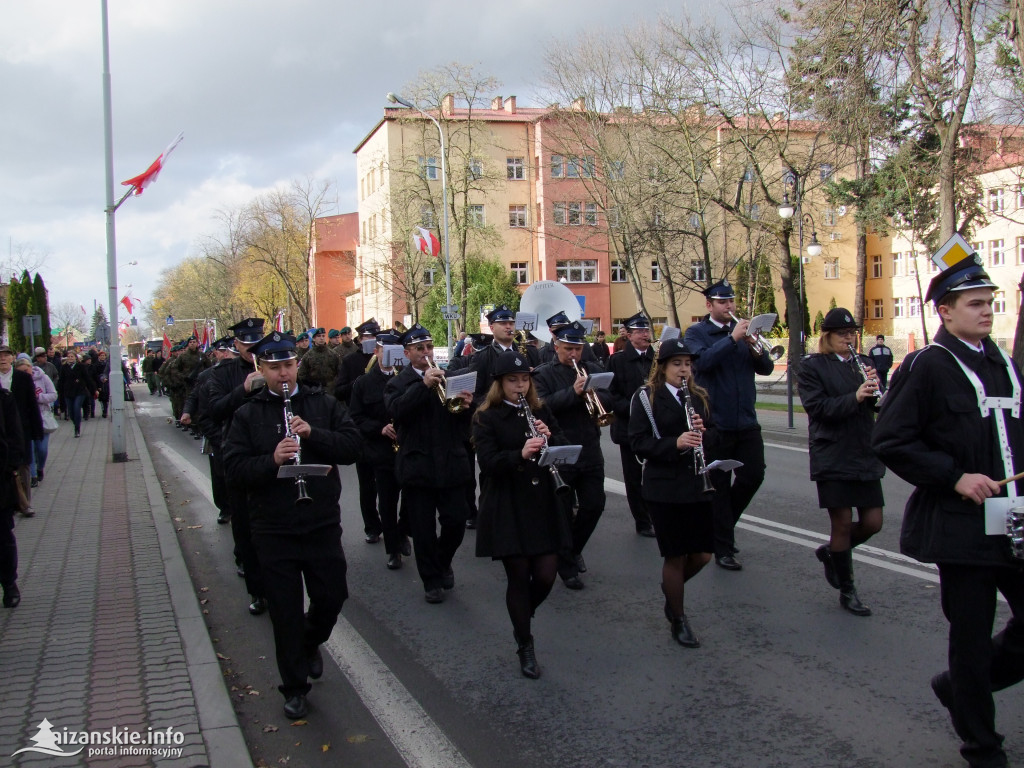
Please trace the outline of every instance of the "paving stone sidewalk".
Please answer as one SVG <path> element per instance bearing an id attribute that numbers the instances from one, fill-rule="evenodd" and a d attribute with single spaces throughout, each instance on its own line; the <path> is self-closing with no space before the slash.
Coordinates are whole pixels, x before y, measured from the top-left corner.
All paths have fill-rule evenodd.
<path id="1" fill-rule="evenodd" d="M 16 517 L 21 606 L 0 611 L 0 762 L 17 766 L 202 766 L 251 768 L 251 761 L 231 704 L 151 461 L 134 416 L 133 405 L 128 402 L 124 419 L 129 462 L 111 462 L 110 419 L 83 421 L 81 438 L 75 440 L 71 423 L 62 421 L 51 439 L 44 481 L 33 492 L 34 518 Z M 135 731 L 146 741 L 151 729 L 171 738 L 158 747 L 180 749 L 180 753 L 149 754 L 149 749 L 116 744 L 88 746 L 72 758 L 77 746 L 53 744 L 63 731 L 117 733 L 127 739 Z"/>

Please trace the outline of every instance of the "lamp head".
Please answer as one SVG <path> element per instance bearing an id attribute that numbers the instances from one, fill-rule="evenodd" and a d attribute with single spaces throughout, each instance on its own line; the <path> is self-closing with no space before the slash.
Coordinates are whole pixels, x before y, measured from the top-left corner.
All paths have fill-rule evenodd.
<path id="1" fill-rule="evenodd" d="M 398 100 L 396 96 L 393 92 L 388 92 L 386 96 L 387 100 L 391 103 L 396 103 L 399 101 Z"/>
<path id="2" fill-rule="evenodd" d="M 812 257 L 816 257 L 820 255 L 822 251 L 822 246 L 817 240 L 816 233 L 812 233 L 812 237 L 810 243 L 808 244 L 807 251 L 808 255 Z"/>

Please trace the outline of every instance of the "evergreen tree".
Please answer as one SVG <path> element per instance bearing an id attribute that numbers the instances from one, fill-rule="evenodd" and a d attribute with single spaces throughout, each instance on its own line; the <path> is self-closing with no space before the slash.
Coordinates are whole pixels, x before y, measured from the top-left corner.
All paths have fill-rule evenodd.
<path id="1" fill-rule="evenodd" d="M 102 304 L 99 304 L 93 314 L 89 338 L 91 340 L 96 340 L 98 332 L 99 326 L 107 322 L 107 318 Z"/>
<path id="2" fill-rule="evenodd" d="M 41 322 L 42 332 L 41 337 L 36 339 L 37 344 L 45 348 L 49 348 L 51 341 L 50 315 L 46 288 L 42 276 L 37 273 L 33 282 L 33 301 L 31 314 L 38 314 L 41 318 Z"/>
<path id="3" fill-rule="evenodd" d="M 10 318 L 9 328 L 10 344 L 12 348 L 16 352 L 26 351 L 29 342 L 22 329 L 22 319 L 26 314 L 31 314 L 32 288 L 31 279 L 26 269 L 22 274 L 19 282 L 12 281 L 9 293 L 10 299 L 8 307 Z"/>
<path id="4" fill-rule="evenodd" d="M 486 304 L 505 304 L 514 310 L 519 308 L 520 295 L 511 273 L 502 263 L 477 257 L 470 257 L 467 264 L 467 273 L 470 286 L 467 295 L 467 307 L 461 307 L 464 327 L 468 333 L 479 332 L 479 309 Z M 442 278 L 433 287 L 427 297 L 420 314 L 419 322 L 430 330 L 437 347 L 446 346 L 447 323 L 441 315 L 440 308 L 445 302 L 445 286 Z"/>

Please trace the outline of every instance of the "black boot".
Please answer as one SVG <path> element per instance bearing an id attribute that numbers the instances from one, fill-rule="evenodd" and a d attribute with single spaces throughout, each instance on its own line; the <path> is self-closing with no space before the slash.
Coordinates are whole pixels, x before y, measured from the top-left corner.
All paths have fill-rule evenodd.
<path id="1" fill-rule="evenodd" d="M 816 558 L 823 564 L 824 568 L 825 577 L 830 586 L 837 589 L 841 588 L 837 576 L 828 545 L 824 544 L 816 549 Z"/>
<path id="2" fill-rule="evenodd" d="M 533 639 L 532 635 L 528 635 L 522 638 L 516 633 L 513 634 L 517 643 L 517 655 L 519 656 L 522 675 L 531 679 L 538 679 L 541 675 L 541 671 L 536 659 Z"/>
<path id="3" fill-rule="evenodd" d="M 678 644 L 690 648 L 700 648 L 700 642 L 690 626 L 686 616 L 673 617 L 671 628 L 672 636 Z"/>
<path id="4" fill-rule="evenodd" d="M 842 552 L 831 552 L 831 558 L 839 583 L 840 595 L 839 600 L 841 607 L 857 616 L 871 616 L 871 610 L 860 602 L 854 584 L 853 575 L 852 550 L 846 550 Z"/>

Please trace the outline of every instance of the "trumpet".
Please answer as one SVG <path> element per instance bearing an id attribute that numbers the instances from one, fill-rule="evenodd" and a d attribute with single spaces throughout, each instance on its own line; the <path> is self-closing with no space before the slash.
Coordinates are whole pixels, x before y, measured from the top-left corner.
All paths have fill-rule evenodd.
<path id="1" fill-rule="evenodd" d="M 754 341 L 761 354 L 768 354 L 769 358 L 773 361 L 780 359 L 785 353 L 784 347 L 780 345 L 772 346 L 770 342 L 762 336 L 759 332 L 751 337 Z M 730 315 L 737 324 L 740 320 L 734 313 L 730 312 Z"/>
<path id="2" fill-rule="evenodd" d="M 294 460 L 294 466 L 301 466 L 301 443 L 300 436 L 292 431 L 291 420 L 295 415 L 292 410 L 289 387 L 287 383 L 282 383 L 282 392 L 284 412 L 285 436 L 294 439 L 298 448 Z M 308 494 L 306 486 L 306 479 L 304 474 L 296 474 L 296 483 L 298 494 L 297 503 L 304 504 L 311 502 L 312 498 Z"/>
<path id="3" fill-rule="evenodd" d="M 439 399 L 442 405 L 446 407 L 449 412 L 453 414 L 458 414 L 465 410 L 466 406 L 461 397 L 457 397 L 447 398 L 445 390 L 446 386 L 446 379 L 442 376 L 436 388 Z M 428 367 L 440 370 L 431 357 L 426 357 Z"/>
<path id="4" fill-rule="evenodd" d="M 536 426 L 536 420 L 529 406 L 524 394 L 520 393 L 518 397 L 518 403 L 527 422 L 528 430 L 528 437 L 543 437 L 544 441 L 544 445 L 536 456 L 532 459 L 538 462 L 547 449 L 547 438 L 540 434 Z M 554 484 L 555 495 L 562 496 L 572 491 L 572 488 L 564 482 L 558 471 L 557 467 L 552 464 L 547 466 L 551 474 Z M 534 484 L 537 484 L 538 480 L 534 479 Z"/>
<path id="5" fill-rule="evenodd" d="M 615 414 L 607 411 L 603 406 L 596 390 L 591 389 L 589 390 L 584 390 L 584 397 L 588 413 L 593 420 L 601 427 L 611 424 L 615 417 Z M 582 376 L 587 376 L 586 372 L 581 369 L 573 358 L 572 364 L 577 377 Z"/>

